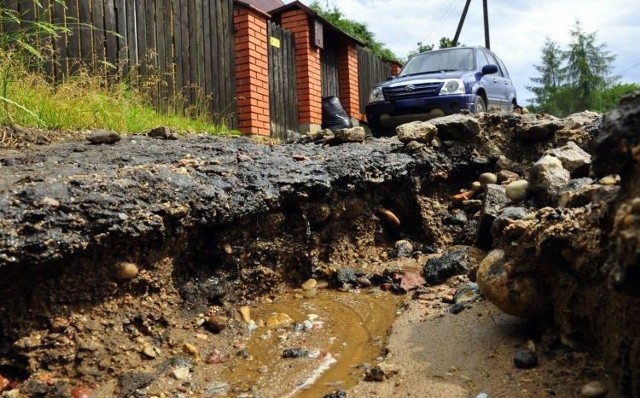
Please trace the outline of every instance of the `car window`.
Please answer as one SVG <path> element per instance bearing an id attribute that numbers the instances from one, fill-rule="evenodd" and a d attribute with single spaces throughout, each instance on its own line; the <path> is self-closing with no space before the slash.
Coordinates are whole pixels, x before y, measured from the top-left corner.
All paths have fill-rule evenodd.
<path id="1" fill-rule="evenodd" d="M 503 74 L 499 64 L 495 57 L 491 53 L 487 52 L 485 52 L 485 53 L 490 64 L 493 64 L 497 66 L 498 68 L 498 75 L 503 76 Z"/>
<path id="2" fill-rule="evenodd" d="M 502 70 L 503 74 L 505 77 L 509 77 L 509 73 L 504 64 L 500 59 L 496 57 L 497 62 L 498 60 L 498 65 L 501 70 Z"/>
<path id="3" fill-rule="evenodd" d="M 478 60 L 477 58 L 478 65 L 477 69 L 480 70 L 486 65 L 490 64 L 489 63 L 484 52 L 485 51 L 478 51 L 477 54 Z"/>
<path id="4" fill-rule="evenodd" d="M 410 59 L 402 70 L 401 75 L 407 75 L 420 73 L 461 70 L 473 70 L 473 49 L 468 49 L 457 49 L 442 51 L 434 51 L 418 55 Z"/>

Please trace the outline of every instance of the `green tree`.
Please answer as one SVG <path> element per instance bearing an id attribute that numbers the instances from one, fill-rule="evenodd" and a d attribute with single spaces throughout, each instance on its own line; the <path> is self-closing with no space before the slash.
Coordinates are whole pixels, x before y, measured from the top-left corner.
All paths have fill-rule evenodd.
<path id="1" fill-rule="evenodd" d="M 429 51 L 431 51 L 436 47 L 432 44 L 423 44 L 423 42 L 418 42 L 415 50 L 409 52 L 408 57 L 409 58 L 419 53 Z M 453 40 L 446 37 L 442 37 L 439 42 L 439 49 L 445 48 L 456 47 L 462 44 L 458 43 L 454 43 Z"/>
<path id="2" fill-rule="evenodd" d="M 578 111 L 593 108 L 596 103 L 597 93 L 610 87 L 618 79 L 611 76 L 612 64 L 616 57 L 606 50 L 606 43 L 596 44 L 596 32 L 587 33 L 583 31 L 579 21 L 576 21 L 573 29 L 570 33 L 572 38 L 569 48 L 564 54 L 567 64 L 565 73 L 567 82 L 574 92 L 575 96 L 572 111 Z"/>
<path id="3" fill-rule="evenodd" d="M 553 41 L 548 36 L 542 48 L 542 63 L 538 65 L 534 65 L 534 68 L 540 73 L 539 77 L 529 78 L 535 85 L 526 88 L 535 94 L 536 98 L 530 100 L 532 107 L 537 112 L 557 114 L 559 111 L 557 103 L 557 97 L 558 91 L 563 82 L 562 52 L 557 42 Z"/>
<path id="4" fill-rule="evenodd" d="M 631 90 L 634 85 L 616 85 L 619 77 L 611 75 L 612 65 L 616 57 L 606 50 L 606 43 L 598 44 L 596 32 L 588 33 L 583 31 L 578 19 L 570 32 L 571 42 L 566 51 L 562 51 L 557 43 L 547 38 L 542 49 L 542 63 L 534 66 L 541 76 L 530 78 L 534 85 L 527 87 L 537 97 L 529 100 L 534 111 L 549 113 L 562 117 L 571 113 L 589 110 L 604 112 L 610 110 L 627 90 Z"/>
<path id="5" fill-rule="evenodd" d="M 352 20 L 346 17 L 336 5 L 331 8 L 324 8 L 317 0 L 310 4 L 310 8 L 344 32 L 363 42 L 365 47 L 369 49 L 376 55 L 386 61 L 397 61 L 398 57 L 388 48 L 382 43 L 375 39 L 375 35 L 370 31 L 365 23 Z"/>

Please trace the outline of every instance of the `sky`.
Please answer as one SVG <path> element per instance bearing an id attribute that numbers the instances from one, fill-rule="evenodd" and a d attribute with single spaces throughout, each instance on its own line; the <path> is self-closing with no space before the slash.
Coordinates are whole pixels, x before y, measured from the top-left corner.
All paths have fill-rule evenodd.
<path id="1" fill-rule="evenodd" d="M 640 7 L 635 0 L 531 0 L 527 1 L 509 0 L 488 0 L 490 36 L 490 47 L 505 63 L 517 92 L 518 102 L 522 105 L 528 104 L 527 100 L 535 96 L 524 87 L 532 85 L 530 78 L 539 76 L 533 65 L 541 63 L 541 50 L 547 37 L 558 43 L 561 49 L 565 50 L 571 41 L 570 32 L 578 19 L 585 33 L 596 33 L 596 44 L 606 43 L 606 50 L 617 57 L 613 63 L 613 74 L 621 76 L 620 83 L 640 83 Z M 465 0 L 319 0 L 323 6 L 336 7 L 349 19 L 365 23 L 378 41 L 384 44 L 400 58 L 406 58 L 409 52 L 417 48 L 417 43 L 433 44 L 437 47 L 441 37 L 453 38 L 465 4 Z M 483 0 L 472 0 L 459 39 L 465 45 L 484 45 Z M 313 0 L 301 0 L 308 6 Z"/>

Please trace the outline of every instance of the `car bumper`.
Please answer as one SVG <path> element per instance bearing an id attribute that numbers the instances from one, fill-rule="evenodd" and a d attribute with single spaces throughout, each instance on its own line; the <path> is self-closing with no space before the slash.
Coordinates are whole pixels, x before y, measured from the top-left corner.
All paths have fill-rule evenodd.
<path id="1" fill-rule="evenodd" d="M 368 124 L 373 128 L 389 130 L 394 128 L 402 124 L 420 120 L 427 120 L 437 117 L 453 114 L 465 109 L 473 113 L 475 112 L 475 95 L 457 95 L 453 96 L 442 96 L 425 98 L 409 99 L 393 101 L 384 101 L 367 105 L 366 110 Z"/>

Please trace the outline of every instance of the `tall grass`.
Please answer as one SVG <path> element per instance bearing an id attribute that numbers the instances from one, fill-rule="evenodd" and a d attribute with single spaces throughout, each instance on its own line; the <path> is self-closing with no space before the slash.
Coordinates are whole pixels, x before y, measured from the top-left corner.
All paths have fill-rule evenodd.
<path id="1" fill-rule="evenodd" d="M 90 68 L 77 63 L 73 74 L 64 78 L 63 82 L 55 82 L 44 74 L 42 66 L 47 62 L 52 62 L 54 53 L 51 49 L 37 43 L 47 43 L 43 36 L 53 38 L 69 33 L 68 28 L 46 23 L 35 23 L 23 20 L 20 15 L 3 7 L 4 1 L 0 0 L 0 24 L 8 22 L 19 28 L 10 32 L 0 31 L 0 124 L 17 124 L 27 127 L 69 131 L 101 128 L 132 133 L 143 132 L 158 126 L 168 126 L 180 132 L 203 132 L 215 134 L 233 134 L 238 132 L 228 130 L 223 119 L 217 119 L 208 111 L 208 102 L 203 95 L 196 105 L 183 109 L 174 105 L 186 103 L 179 93 L 162 101 L 173 106 L 164 106 L 163 113 L 156 110 L 150 92 L 164 82 L 162 76 L 152 74 L 145 77 L 132 74 L 125 76 L 113 69 L 107 78 L 104 67 L 93 73 Z M 128 70 L 137 70 L 134 65 Z"/>

